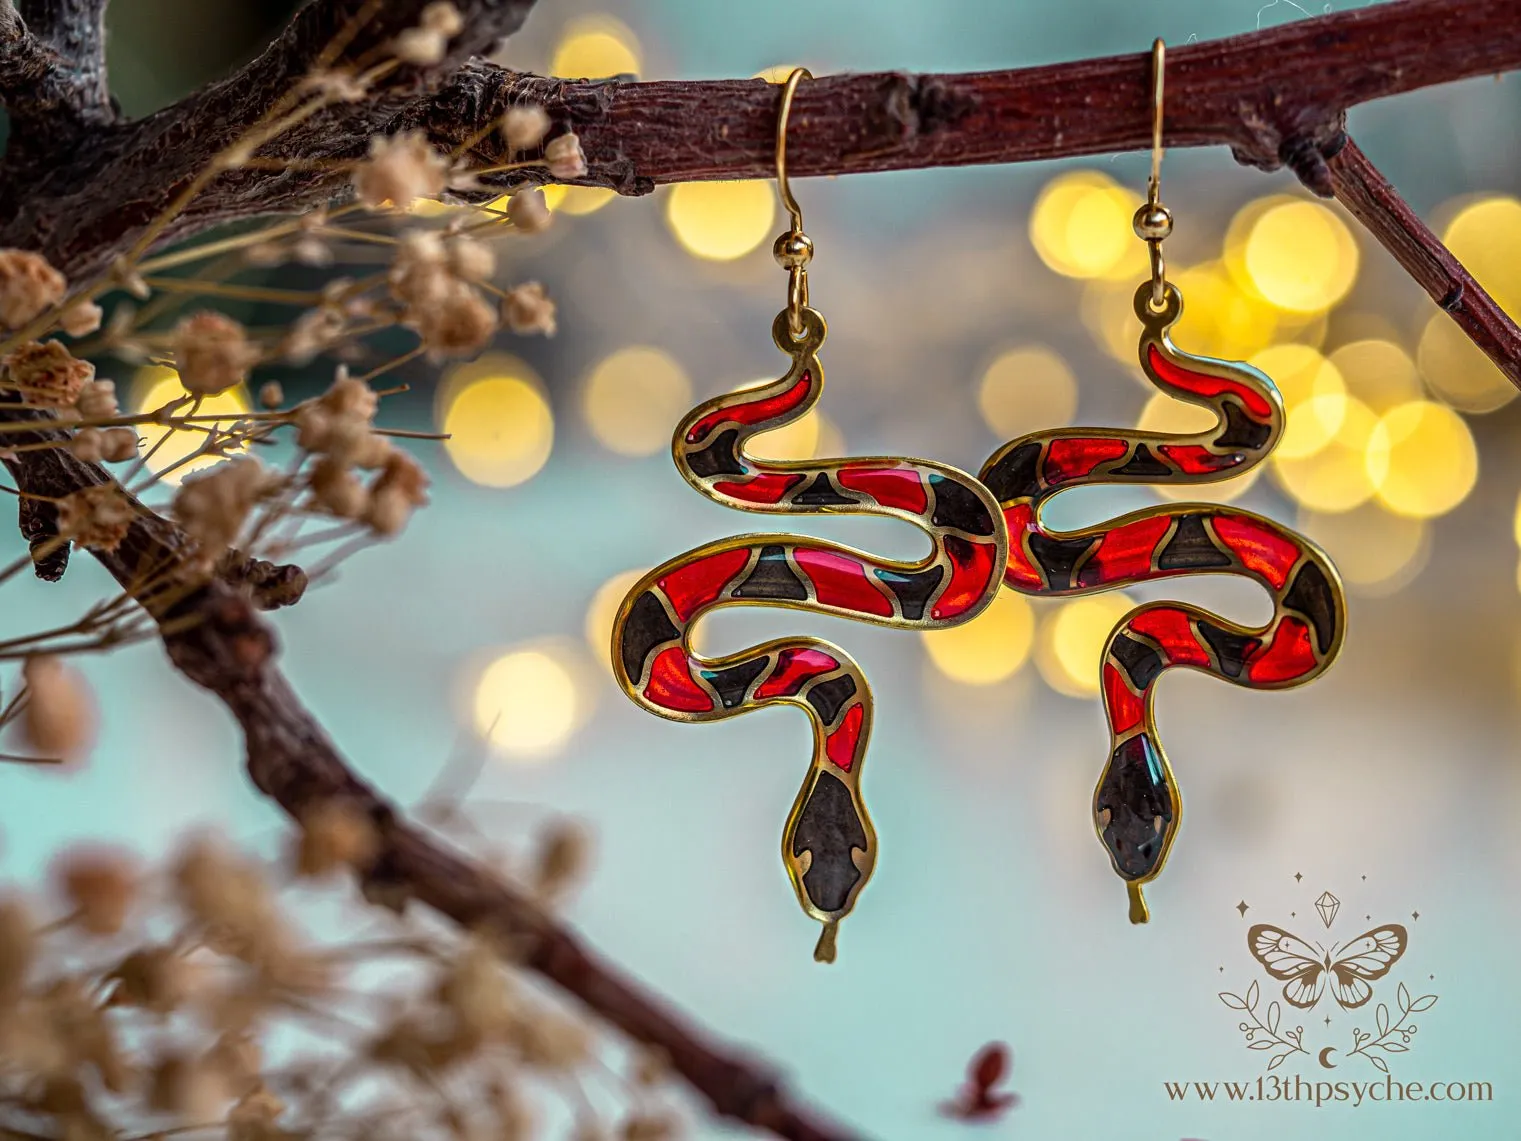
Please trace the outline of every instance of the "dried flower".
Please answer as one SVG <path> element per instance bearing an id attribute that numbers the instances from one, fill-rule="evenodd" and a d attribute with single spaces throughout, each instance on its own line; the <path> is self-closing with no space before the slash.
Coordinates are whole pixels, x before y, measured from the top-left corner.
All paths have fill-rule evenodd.
<path id="1" fill-rule="evenodd" d="M 495 256 L 490 246 L 468 235 L 461 234 L 450 238 L 446 244 L 446 248 L 449 270 L 458 281 L 479 282 L 488 279 L 495 271 Z"/>
<path id="2" fill-rule="evenodd" d="M 426 492 L 429 481 L 423 469 L 412 457 L 401 451 L 393 450 L 369 490 L 369 504 L 364 516 L 365 523 L 379 536 L 394 536 L 403 528 L 414 510 L 428 502 Z"/>
<path id="3" fill-rule="evenodd" d="M 363 515 L 369 503 L 369 494 L 362 482 L 341 462 L 329 457 L 325 457 L 314 466 L 309 481 L 314 506 L 338 518 L 356 519 Z"/>
<path id="4" fill-rule="evenodd" d="M 371 138 L 368 158 L 357 166 L 352 177 L 359 202 L 372 209 L 378 209 L 388 203 L 404 208 L 418 197 L 436 197 L 445 187 L 448 170 L 447 160 L 432 147 L 420 131 L 406 131 L 391 137 L 375 136 Z"/>
<path id="5" fill-rule="evenodd" d="M 535 860 L 534 888 L 542 898 L 551 899 L 562 894 L 582 876 L 589 861 L 589 843 L 585 830 L 575 823 L 561 820 L 551 824 L 540 838 Z"/>
<path id="6" fill-rule="evenodd" d="M 447 0 L 435 0 L 423 9 L 418 26 L 406 30 L 399 34 L 393 42 L 393 51 L 400 60 L 420 66 L 430 66 L 441 62 L 446 53 L 448 40 L 463 30 L 464 22 L 457 8 Z"/>
<path id="7" fill-rule="evenodd" d="M 172 342 L 175 359 L 181 382 L 188 392 L 201 396 L 217 394 L 242 382 L 259 357 L 259 349 L 248 341 L 246 332 L 241 324 L 223 314 L 212 311 L 201 311 L 181 321 L 174 331 Z"/>
<path id="8" fill-rule="evenodd" d="M 573 133 L 566 133 L 551 140 L 544 148 L 544 158 L 552 178 L 558 181 L 567 181 L 584 177 L 587 172 L 586 160 L 578 136 Z"/>
<path id="9" fill-rule="evenodd" d="M 508 329 L 519 334 L 541 333 L 546 336 L 553 336 L 556 331 L 556 304 L 548 296 L 542 284 L 531 280 L 509 290 L 503 299 L 501 307 L 502 319 Z"/>
<path id="10" fill-rule="evenodd" d="M 84 428 L 77 431 L 69 446 L 70 450 L 75 457 L 86 462 L 100 462 L 104 455 L 104 432 L 96 428 Z"/>
<path id="11" fill-rule="evenodd" d="M 272 410 L 280 407 L 284 401 L 284 394 L 282 386 L 276 381 L 268 381 L 260 387 L 258 397 L 261 407 Z"/>
<path id="12" fill-rule="evenodd" d="M 509 198 L 506 211 L 508 220 L 515 228 L 524 233 L 538 233 L 546 229 L 552 223 L 552 216 L 542 191 L 536 187 L 520 189 Z"/>
<path id="13" fill-rule="evenodd" d="M 94 707 L 88 688 L 80 674 L 51 655 L 32 655 L 23 662 L 22 673 L 29 695 L 21 716 L 22 734 L 28 744 L 41 755 L 68 759 L 79 756 L 86 750 L 94 736 Z"/>
<path id="14" fill-rule="evenodd" d="M 543 108 L 535 105 L 511 107 L 503 116 L 500 129 L 507 146 L 514 151 L 530 150 L 539 146 L 552 123 L 550 118 Z"/>
<path id="15" fill-rule="evenodd" d="M 465 286 L 455 286 L 434 304 L 410 315 L 409 321 L 416 329 L 431 359 L 467 355 L 477 352 L 487 344 L 497 329 L 497 312 L 475 290 Z"/>
<path id="16" fill-rule="evenodd" d="M 115 1007 L 138 1007 L 161 1015 L 172 1012 L 194 993 L 200 975 L 195 963 L 169 946 L 153 946 L 137 949 L 128 954 L 108 976 L 107 980 L 116 984 L 111 993 L 109 1005 Z"/>
<path id="17" fill-rule="evenodd" d="M 135 514 L 131 504 L 115 483 L 105 483 L 70 493 L 59 500 L 58 511 L 59 534 L 74 541 L 77 545 L 106 552 L 115 551 L 127 535 Z M 92 449 L 97 436 L 104 442 L 105 434 L 93 429 L 85 429 L 78 433 L 74 441 L 76 456 L 82 441 Z"/>
<path id="18" fill-rule="evenodd" d="M 489 1039 L 508 1029 L 509 1019 L 515 1005 L 508 977 L 494 949 L 482 938 L 472 938 L 447 970 L 437 988 L 437 997 L 451 1013 L 456 1025 L 467 1034 L 479 1039 Z"/>
<path id="19" fill-rule="evenodd" d="M 103 458 L 108 462 L 123 462 L 133 459 L 137 454 L 139 438 L 135 430 L 128 428 L 109 428 L 103 432 Z"/>
<path id="20" fill-rule="evenodd" d="M 671 1117 L 661 1114 L 637 1113 L 624 1121 L 619 1132 L 620 1141 L 672 1141 L 677 1135 L 677 1124 Z"/>
<path id="21" fill-rule="evenodd" d="M 293 364 L 303 365 L 340 342 L 347 332 L 347 321 L 342 311 L 326 306 L 319 306 L 303 312 L 292 324 L 281 346 L 282 355 Z"/>
<path id="22" fill-rule="evenodd" d="M 83 337 L 95 332 L 100 328 L 103 320 L 103 309 L 99 305 L 87 300 L 81 300 L 69 306 L 63 313 L 60 319 L 60 326 L 65 333 L 72 337 Z"/>
<path id="23" fill-rule="evenodd" d="M 286 1134 L 274 1124 L 285 1109 L 284 1102 L 261 1082 L 253 1089 L 244 1094 L 227 1115 L 227 1141 L 284 1141 Z"/>
<path id="24" fill-rule="evenodd" d="M 246 519 L 256 503 L 272 489 L 272 479 L 258 459 L 245 457 L 218 464 L 208 471 L 187 477 L 175 496 L 172 505 L 172 513 L 190 538 L 196 543 L 199 557 L 193 564 L 193 569 L 207 574 L 225 550 L 235 543 Z"/>
<path id="25" fill-rule="evenodd" d="M 84 385 L 74 403 L 76 411 L 82 419 L 93 420 L 110 418 L 119 414 L 119 407 L 114 380 L 91 380 Z"/>
<path id="26" fill-rule="evenodd" d="M 161 1059 L 153 1069 L 149 1080 L 148 1105 L 154 1110 L 175 1115 L 189 1123 L 198 1124 L 219 1119 L 226 1105 L 233 1097 L 224 1076 L 214 1068 L 198 1060 L 170 1053 Z"/>
<path id="27" fill-rule="evenodd" d="M 204 1061 L 222 1073 L 234 1088 L 247 1090 L 258 1084 L 263 1064 L 263 1053 L 258 1042 L 247 1031 L 228 1031 L 219 1035 L 217 1041 L 204 1057 Z"/>
<path id="28" fill-rule="evenodd" d="M 1 360 L 9 384 L 20 390 L 30 403 L 59 407 L 72 405 L 95 374 L 94 365 L 75 358 L 60 341 L 50 340 L 46 342 L 26 342 Z"/>
<path id="29" fill-rule="evenodd" d="M 24 900 L 14 895 L 0 901 L 0 1002 L 11 1003 L 21 992 L 36 955 L 37 939 L 34 921 Z"/>
<path id="30" fill-rule="evenodd" d="M 77 914 L 81 926 L 93 936 L 111 936 L 120 932 L 137 895 L 138 871 L 134 860 L 125 852 L 106 848 L 78 848 L 63 855 L 54 869 L 54 876 L 62 893 Z"/>
<path id="31" fill-rule="evenodd" d="M 317 879 L 341 868 L 365 869 L 374 860 L 379 848 L 379 839 L 371 819 L 348 801 L 327 800 L 304 817 L 296 857 L 296 874 Z"/>
<path id="32" fill-rule="evenodd" d="M 62 301 L 67 288 L 67 280 L 40 255 L 33 252 L 7 248 L 0 250 L 0 325 L 13 329 L 19 328 Z"/>
<path id="33" fill-rule="evenodd" d="M 590 1034 L 582 1023 L 547 1009 L 538 1009 L 513 1021 L 513 1040 L 524 1062 L 544 1069 L 567 1070 L 576 1068 L 590 1057 Z"/>

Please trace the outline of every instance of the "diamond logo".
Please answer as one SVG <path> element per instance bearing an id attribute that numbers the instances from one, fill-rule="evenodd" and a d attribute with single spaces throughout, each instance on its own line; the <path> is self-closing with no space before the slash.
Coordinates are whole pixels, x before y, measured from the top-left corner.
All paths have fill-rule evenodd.
<path id="1" fill-rule="evenodd" d="M 1324 891 L 1313 904 L 1319 913 L 1326 927 L 1330 928 L 1340 906 L 1340 900 L 1328 891 Z"/>

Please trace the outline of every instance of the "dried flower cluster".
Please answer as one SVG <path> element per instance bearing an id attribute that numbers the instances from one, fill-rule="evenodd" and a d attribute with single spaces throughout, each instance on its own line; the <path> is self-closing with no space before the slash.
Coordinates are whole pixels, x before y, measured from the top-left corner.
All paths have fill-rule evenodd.
<path id="1" fill-rule="evenodd" d="M 581 1075 L 607 1068 L 604 1043 L 588 1024 L 538 995 L 500 947 L 482 936 L 440 940 L 409 919 L 392 919 L 390 932 L 361 943 L 316 947 L 303 932 L 299 914 L 273 871 L 205 835 L 185 840 L 160 869 L 149 869 L 125 851 L 94 845 L 65 852 L 52 863 L 50 898 L 42 903 L 12 891 L 0 893 L 0 1133 L 91 1141 L 206 1131 L 237 1141 L 320 1141 L 378 1136 L 487 1141 L 534 1141 L 545 1103 L 580 1087 Z M 657 1098 L 665 1072 L 654 1057 L 637 1056 L 616 1097 L 575 1095 L 576 1137 L 624 1141 L 673 1141 L 680 1127 Z M 367 819 L 340 804 L 327 804 L 307 816 L 292 869 L 304 880 L 346 869 L 363 873 L 379 842 Z"/>

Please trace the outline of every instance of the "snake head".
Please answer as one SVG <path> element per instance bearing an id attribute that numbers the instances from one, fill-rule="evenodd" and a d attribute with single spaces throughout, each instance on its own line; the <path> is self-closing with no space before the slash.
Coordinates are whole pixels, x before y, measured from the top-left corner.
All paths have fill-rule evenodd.
<path id="1" fill-rule="evenodd" d="M 833 927 L 851 910 L 873 867 L 876 847 L 874 831 L 854 784 L 820 766 L 812 771 L 798 799 L 784 836 L 783 856 L 804 910 L 826 925 L 826 938 L 820 948 L 828 947 L 828 953 L 815 956 L 829 962 L 833 957 Z"/>
<path id="2" fill-rule="evenodd" d="M 1096 788 L 1093 805 L 1096 827 L 1117 874 L 1129 882 L 1139 885 L 1155 877 L 1163 866 L 1174 835 L 1180 809 L 1168 764 L 1148 733 L 1142 732 L 1126 738 L 1114 750 Z"/>

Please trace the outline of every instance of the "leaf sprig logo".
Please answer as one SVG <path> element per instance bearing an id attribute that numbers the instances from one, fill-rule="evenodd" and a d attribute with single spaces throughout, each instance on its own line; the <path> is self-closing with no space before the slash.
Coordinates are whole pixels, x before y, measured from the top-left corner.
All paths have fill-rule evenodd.
<path id="1" fill-rule="evenodd" d="M 1293 1058 L 1313 1059 L 1324 1069 L 1338 1068 L 1337 1059 L 1361 1059 L 1388 1075 L 1389 1057 L 1409 1052 L 1418 1027 L 1412 1017 L 1431 1009 L 1437 1001 L 1435 993 L 1413 996 L 1403 980 L 1397 983 L 1394 1012 L 1383 1000 L 1371 1005 L 1376 989 L 1403 958 L 1409 946 L 1409 929 L 1398 923 L 1379 924 L 1347 940 L 1308 940 L 1272 923 L 1256 923 L 1246 933 L 1247 950 L 1275 988 L 1281 983 L 1282 1001 L 1271 997 L 1264 1008 L 1261 981 L 1253 979 L 1243 994 L 1222 990 L 1218 996 L 1225 1006 L 1243 1015 L 1237 1026 L 1248 1049 L 1263 1054 L 1269 1072 Z M 1352 1025 L 1350 1043 L 1344 1032 L 1331 1033 L 1332 1016 L 1310 1021 L 1312 1040 L 1307 1042 L 1306 1025 L 1285 1019 L 1320 1009 L 1327 998 L 1326 1008 L 1372 1015 L 1372 1022 Z M 1341 910 L 1341 901 L 1327 890 L 1313 904 L 1328 933 Z M 1318 1020 L 1325 1029 L 1316 1037 L 1314 1027 Z M 1247 907 L 1244 901 L 1238 908 L 1244 917 Z"/>

